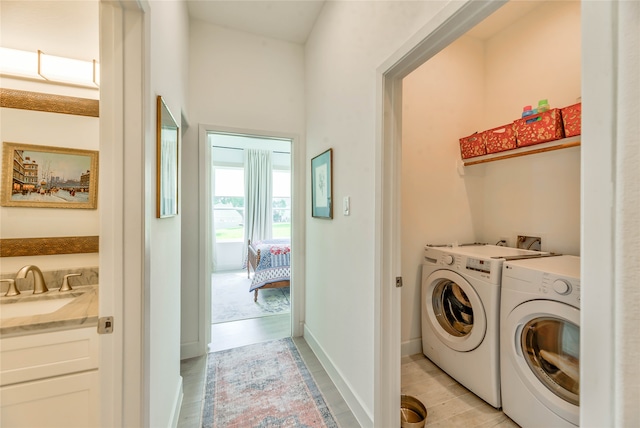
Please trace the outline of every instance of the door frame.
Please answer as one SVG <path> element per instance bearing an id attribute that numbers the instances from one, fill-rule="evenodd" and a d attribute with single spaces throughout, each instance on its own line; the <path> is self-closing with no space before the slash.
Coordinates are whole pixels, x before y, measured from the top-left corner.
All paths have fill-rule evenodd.
<path id="1" fill-rule="evenodd" d="M 625 330 L 615 323 L 616 303 L 635 297 L 633 287 L 614 286 L 616 279 L 614 252 L 620 245 L 624 231 L 616 231 L 615 196 L 621 193 L 615 186 L 623 177 L 616 177 L 616 146 L 627 142 L 617 142 L 618 96 L 617 79 L 619 75 L 618 41 L 628 36 L 614 23 L 619 21 L 620 2 L 583 2 L 581 6 L 582 45 L 589 47 L 582 52 L 583 129 L 581 161 L 581 224 L 582 290 L 581 329 L 590 333 L 581 335 L 581 378 L 583 384 L 598 385 L 581 393 L 580 420 L 588 422 L 588 426 L 614 426 L 623 407 L 634 398 L 624 396 L 624 373 L 618 372 L 616 352 L 622 346 L 611 332 L 624 334 Z M 435 17 L 383 63 L 376 71 L 376 190 L 380 197 L 375 201 L 375 262 L 374 387 L 375 426 L 396 426 L 400 394 L 400 293 L 395 287 L 395 277 L 400 275 L 400 190 L 402 78 L 507 2 L 502 0 L 477 1 L 467 0 L 463 2 L 450 2 Z M 625 63 L 622 72 L 634 72 L 632 64 Z M 627 104 L 622 105 L 622 114 L 633 112 Z M 594 27 L 604 31 L 593 32 Z M 588 316 L 597 312 L 599 317 Z"/>
<path id="2" fill-rule="evenodd" d="M 147 127 L 147 115 L 151 110 L 149 103 L 149 0 L 100 0 L 100 58 L 101 76 L 100 99 L 100 158 L 99 179 L 100 243 L 99 254 L 100 276 L 99 299 L 99 316 L 114 316 L 113 333 L 99 335 L 100 351 L 99 374 L 100 378 L 100 426 L 147 426 L 149 418 L 149 372 L 148 355 L 149 333 L 145 326 L 148 321 L 148 299 L 145 295 L 149 279 L 149 232 L 145 222 L 146 208 L 144 171 L 146 142 L 153 135 Z"/>
<path id="3" fill-rule="evenodd" d="M 302 250 L 304 242 L 304 171 L 304 153 L 300 143 L 300 137 L 295 134 L 280 132 L 201 124 L 198 131 L 199 169 L 200 230 L 199 249 L 199 320 L 198 347 L 201 354 L 208 352 L 208 346 L 211 341 L 211 276 L 213 271 L 212 260 L 212 241 L 211 237 L 213 232 L 211 205 L 211 159 L 211 148 L 207 137 L 207 133 L 222 133 L 291 140 L 291 174 L 292 210 L 291 239 L 292 246 L 291 269 L 291 326 L 290 331 L 292 337 L 302 336 L 304 321 L 304 306 L 305 296 L 303 284 L 304 272 L 304 255 Z"/>
<path id="4" fill-rule="evenodd" d="M 376 193 L 381 196 L 375 200 L 375 228 L 374 275 L 375 297 L 374 348 L 374 415 L 375 427 L 396 426 L 401 392 L 400 377 L 401 323 L 400 319 L 401 309 L 400 291 L 396 286 L 396 278 L 401 276 L 401 158 L 402 104 L 402 79 L 505 4 L 508 0 L 497 0 L 481 1 L 467 0 L 463 2 L 450 2 L 376 70 Z"/>

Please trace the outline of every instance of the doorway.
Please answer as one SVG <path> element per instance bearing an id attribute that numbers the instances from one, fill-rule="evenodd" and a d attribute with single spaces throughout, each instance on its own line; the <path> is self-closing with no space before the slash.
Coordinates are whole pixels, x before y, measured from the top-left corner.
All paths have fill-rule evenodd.
<path id="1" fill-rule="evenodd" d="M 617 194 L 615 183 L 632 175 L 615 169 L 615 148 L 629 143 L 616 141 L 615 133 L 629 125 L 617 123 L 617 118 L 632 111 L 631 104 L 616 100 L 616 86 L 612 83 L 620 74 L 619 69 L 629 72 L 634 66 L 608 54 L 615 51 L 628 22 L 618 23 L 618 8 L 630 6 L 626 3 L 581 2 L 582 44 L 590 47 L 582 52 L 583 96 L 585 100 L 582 133 L 585 141 L 593 142 L 582 147 L 581 166 L 583 171 L 581 181 L 583 200 L 581 204 L 582 228 L 581 232 L 582 272 L 582 327 L 590 333 L 581 337 L 583 352 L 581 372 L 586 384 L 591 383 L 604 387 L 587 389 L 581 398 L 581 418 L 595 425 L 613 425 L 615 402 L 621 410 L 625 404 L 624 383 L 616 390 L 613 379 L 614 351 L 621 345 L 613 340 L 615 303 L 614 294 L 629 297 L 618 287 L 588 287 L 584 285 L 613 284 L 614 275 L 613 260 L 614 248 L 621 248 L 622 232 L 619 236 L 614 230 L 614 217 L 611 202 Z M 488 16 L 505 2 L 471 2 L 447 5 L 446 19 L 435 18 L 378 69 L 378 93 L 382 94 L 378 118 L 379 148 L 382 158 L 378 174 L 381 178 L 382 200 L 377 214 L 380 218 L 380 237 L 376 241 L 377 248 L 383 249 L 376 286 L 380 293 L 380 325 L 378 330 L 382 351 L 376 360 L 381 366 L 375 381 L 380 383 L 375 396 L 376 406 L 382 408 L 376 414 L 383 424 L 393 421 L 397 407 L 396 395 L 399 390 L 399 372 L 395 370 L 396 355 L 385 350 L 399 350 L 400 315 L 399 295 L 392 285 L 394 275 L 401 273 L 395 250 L 399 250 L 397 227 L 397 212 L 389 207 L 398 199 L 399 127 L 401 120 L 401 79 L 463 33 Z M 590 32 L 586 28 L 605 28 L 604 34 Z M 604 111 L 593 106 L 606 104 L 613 107 Z M 605 313 L 598 317 L 588 316 L 604 309 Z"/>
<path id="2" fill-rule="evenodd" d="M 376 213 L 378 228 L 376 235 L 376 251 L 380 256 L 376 276 L 376 292 L 381 315 L 375 324 L 376 349 L 380 349 L 375 358 L 376 372 L 374 382 L 377 386 L 374 395 L 375 419 L 379 426 L 390 426 L 396 424 L 397 410 L 400 405 L 401 294 L 401 290 L 393 285 L 402 274 L 401 264 L 401 181 L 402 159 L 401 141 L 402 129 L 402 95 L 403 79 L 474 26 L 486 18 L 502 6 L 504 1 L 450 3 L 409 41 L 384 62 L 378 69 L 379 114 L 378 119 L 378 160 L 379 192 L 382 196 Z"/>
<path id="3" fill-rule="evenodd" d="M 209 164 L 211 183 L 207 205 L 211 207 L 210 249 L 212 271 L 210 282 L 211 339 L 208 346 L 210 352 L 291 336 L 291 283 L 292 190 L 291 139 L 256 133 L 234 133 L 208 130 L 206 140 L 211 156 Z"/>

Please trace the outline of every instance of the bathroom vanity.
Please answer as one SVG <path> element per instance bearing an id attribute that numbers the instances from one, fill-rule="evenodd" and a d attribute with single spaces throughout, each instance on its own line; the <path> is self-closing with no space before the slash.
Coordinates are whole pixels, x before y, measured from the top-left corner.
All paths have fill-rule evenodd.
<path id="1" fill-rule="evenodd" d="M 99 426 L 99 377 L 98 366 L 99 352 L 97 326 L 98 322 L 98 285 L 84 285 L 65 292 L 54 290 L 38 295 L 30 294 L 0 298 L 0 426 L 5 427 L 90 427 Z"/>

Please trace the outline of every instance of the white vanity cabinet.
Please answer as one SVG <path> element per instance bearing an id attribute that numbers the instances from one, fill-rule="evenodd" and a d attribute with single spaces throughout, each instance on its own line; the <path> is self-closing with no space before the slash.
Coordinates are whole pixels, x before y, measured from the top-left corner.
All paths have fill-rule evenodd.
<path id="1" fill-rule="evenodd" d="M 96 328 L 92 327 L 13 337 L 0 339 L 0 424 L 3 428 L 16 427 L 99 427 L 98 335 Z"/>

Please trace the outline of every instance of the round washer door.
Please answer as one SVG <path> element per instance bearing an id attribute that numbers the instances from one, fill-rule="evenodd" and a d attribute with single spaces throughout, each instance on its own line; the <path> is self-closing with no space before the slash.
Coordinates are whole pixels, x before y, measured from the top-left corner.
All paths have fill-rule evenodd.
<path id="1" fill-rule="evenodd" d="M 515 308 L 508 316 L 506 320 L 507 337 L 512 339 L 508 347 L 511 360 L 521 380 L 526 386 L 546 407 L 573 424 L 579 425 L 579 384 L 580 314 L 577 308 L 556 301 L 536 300 L 523 303 Z"/>
<path id="2" fill-rule="evenodd" d="M 479 346 L 484 338 L 487 325 L 486 315 L 480 298 L 470 283 L 457 273 L 447 270 L 436 270 L 428 276 L 423 285 L 423 312 L 427 314 L 428 321 L 435 334 L 445 345 L 454 350 L 464 352 L 471 351 Z"/>

